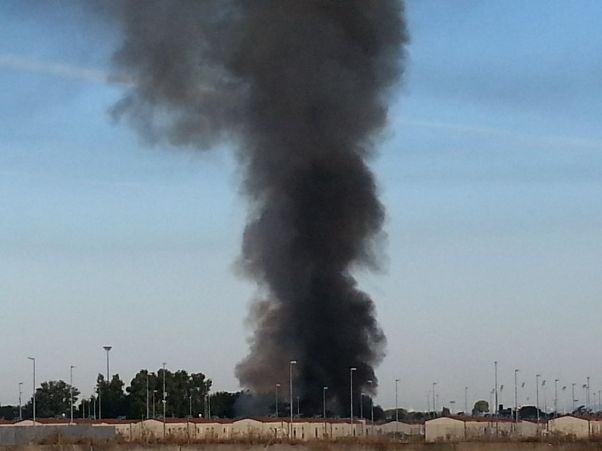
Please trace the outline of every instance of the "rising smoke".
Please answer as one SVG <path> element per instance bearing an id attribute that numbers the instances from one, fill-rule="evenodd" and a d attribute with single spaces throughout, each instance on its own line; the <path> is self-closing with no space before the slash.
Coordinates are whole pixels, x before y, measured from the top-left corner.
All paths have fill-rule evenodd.
<path id="1" fill-rule="evenodd" d="M 235 369 L 241 385 L 259 393 L 271 392 L 278 382 L 287 393 L 290 360 L 296 360 L 295 389 L 306 412 L 319 411 L 322 387 L 327 385 L 331 408 L 346 412 L 349 393 L 349 367 L 357 367 L 354 377 L 356 400 L 361 390 L 371 392 L 377 385 L 373 367 L 383 359 L 385 338 L 376 321 L 373 300 L 358 288 L 351 269 L 374 263 L 372 247 L 383 226 L 384 210 L 378 199 L 374 177 L 366 163 L 372 153 L 377 132 L 386 124 L 388 92 L 403 71 L 403 47 L 407 39 L 401 2 L 391 0 L 151 0 L 142 1 L 103 2 L 100 7 L 123 31 L 123 42 L 114 57 L 116 74 L 136 81 L 115 108 L 115 114 L 128 120 L 149 140 L 205 149 L 224 139 L 235 145 L 245 172 L 244 188 L 251 206 L 243 242 L 241 264 L 260 286 L 260 299 L 255 302 L 250 317 L 254 328 L 249 354 Z"/>

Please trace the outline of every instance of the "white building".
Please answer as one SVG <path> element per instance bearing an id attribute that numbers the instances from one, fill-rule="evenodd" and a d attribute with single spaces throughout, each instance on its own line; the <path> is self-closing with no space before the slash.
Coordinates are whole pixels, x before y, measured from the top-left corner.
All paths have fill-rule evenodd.
<path id="1" fill-rule="evenodd" d="M 425 442 L 454 442 L 466 440 L 466 428 L 465 421 L 460 417 L 441 417 L 425 421 Z"/>
<path id="2" fill-rule="evenodd" d="M 550 434 L 562 436 L 571 436 L 578 439 L 582 439 L 589 438 L 591 434 L 590 425 L 590 420 L 587 418 L 570 415 L 567 415 L 552 419 L 548 423 L 548 430 Z"/>

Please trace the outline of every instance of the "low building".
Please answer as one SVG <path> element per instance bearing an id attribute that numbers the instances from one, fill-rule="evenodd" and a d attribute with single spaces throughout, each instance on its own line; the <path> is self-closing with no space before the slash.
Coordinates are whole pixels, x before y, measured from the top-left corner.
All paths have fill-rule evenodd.
<path id="1" fill-rule="evenodd" d="M 466 427 L 464 417 L 441 417 L 425 421 L 425 442 L 456 442 L 466 440 Z"/>
<path id="2" fill-rule="evenodd" d="M 587 418 L 570 415 L 563 416 L 551 419 L 548 423 L 548 430 L 551 435 L 570 436 L 577 439 L 584 439 L 589 438 L 591 434 L 590 427 L 590 420 Z"/>

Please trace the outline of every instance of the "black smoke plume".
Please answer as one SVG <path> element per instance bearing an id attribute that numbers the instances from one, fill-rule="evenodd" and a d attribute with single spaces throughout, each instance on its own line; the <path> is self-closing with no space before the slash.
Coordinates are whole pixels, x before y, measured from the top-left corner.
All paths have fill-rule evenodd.
<path id="1" fill-rule="evenodd" d="M 131 87 L 115 108 L 115 114 L 127 118 L 148 140 L 205 149 L 224 139 L 236 146 L 246 175 L 244 187 L 251 206 L 243 241 L 242 265 L 260 286 L 260 300 L 255 302 L 250 317 L 255 330 L 250 342 L 250 353 L 235 369 L 241 385 L 259 393 L 271 393 L 280 382 L 282 399 L 288 396 L 289 360 L 298 361 L 294 369 L 295 389 L 305 413 L 320 411 L 322 387 L 327 385 L 330 410 L 349 412 L 350 367 L 358 368 L 353 374 L 356 400 L 361 390 L 371 392 L 377 387 L 373 367 L 383 359 L 385 338 L 376 320 L 373 300 L 358 288 L 351 269 L 375 263 L 371 249 L 382 229 L 384 210 L 378 199 L 374 177 L 367 165 L 378 131 L 385 125 L 389 92 L 403 71 L 403 47 L 407 40 L 402 2 L 393 0 L 127 0 L 101 3 L 100 7 L 123 31 L 123 42 L 114 55 L 116 74 L 133 79 Z"/>

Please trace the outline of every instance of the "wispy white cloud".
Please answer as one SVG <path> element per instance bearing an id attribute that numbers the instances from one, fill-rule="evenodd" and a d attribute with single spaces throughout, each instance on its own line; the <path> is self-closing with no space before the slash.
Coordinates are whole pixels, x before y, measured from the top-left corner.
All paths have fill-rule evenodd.
<path id="1" fill-rule="evenodd" d="M 130 84 L 132 80 L 120 79 L 112 76 L 107 72 L 100 69 L 84 67 L 75 65 L 45 61 L 27 57 L 11 54 L 0 54 L 0 68 L 18 71 L 27 72 L 79 80 L 92 83 L 111 84 Z"/>

